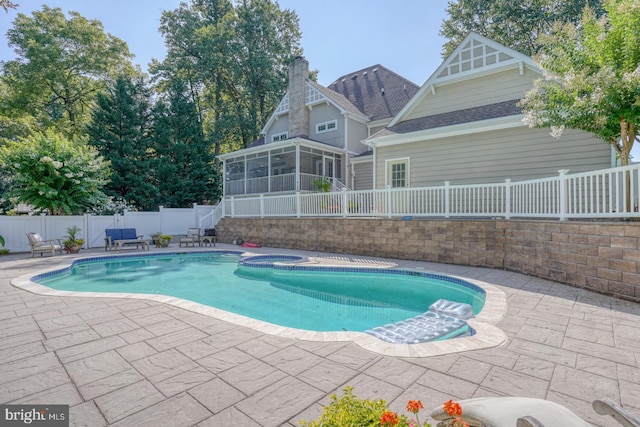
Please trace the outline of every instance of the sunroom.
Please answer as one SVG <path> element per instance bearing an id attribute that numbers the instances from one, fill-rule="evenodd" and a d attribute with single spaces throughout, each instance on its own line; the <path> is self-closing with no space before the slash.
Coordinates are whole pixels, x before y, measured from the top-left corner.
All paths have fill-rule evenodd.
<path id="1" fill-rule="evenodd" d="M 343 188 L 344 164 L 344 152 L 332 146 L 301 138 L 292 139 L 264 144 L 218 156 L 223 162 L 224 177 L 223 184 L 223 196 L 253 195 L 263 193 L 312 192 L 320 190 L 319 182 L 329 182 L 332 190 Z"/>

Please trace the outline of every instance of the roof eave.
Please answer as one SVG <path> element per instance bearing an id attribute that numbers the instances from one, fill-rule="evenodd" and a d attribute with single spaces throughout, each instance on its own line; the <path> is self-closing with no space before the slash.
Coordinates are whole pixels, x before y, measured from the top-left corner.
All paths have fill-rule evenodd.
<path id="1" fill-rule="evenodd" d="M 368 138 L 363 141 L 364 144 L 377 148 L 430 140 L 490 131 L 526 126 L 522 121 L 523 114 L 514 115 L 491 119 L 429 129 L 400 134 L 383 136 L 376 138 Z"/>
<path id="2" fill-rule="evenodd" d="M 264 152 L 294 145 L 303 145 L 339 154 L 344 154 L 344 150 L 325 144 L 297 137 L 286 140 L 268 143 L 258 146 L 239 150 L 219 155 L 217 156 L 220 160 L 225 161 L 232 158 Z"/>

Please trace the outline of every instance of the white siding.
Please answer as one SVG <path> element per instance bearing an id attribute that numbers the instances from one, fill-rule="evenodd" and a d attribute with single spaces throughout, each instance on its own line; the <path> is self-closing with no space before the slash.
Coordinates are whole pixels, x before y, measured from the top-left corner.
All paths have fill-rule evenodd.
<path id="1" fill-rule="evenodd" d="M 472 107 L 497 103 L 510 100 L 523 98 L 526 92 L 533 87 L 533 81 L 541 75 L 525 67 L 523 76 L 517 68 L 464 81 L 454 84 L 435 87 L 435 94 L 429 91 L 419 104 L 409 114 L 404 120 L 464 109 Z"/>
<path id="2" fill-rule="evenodd" d="M 523 127 L 392 146 L 377 148 L 376 187 L 383 188 L 385 184 L 385 160 L 403 157 L 410 157 L 410 182 L 412 187 L 434 185 L 449 181 L 453 184 L 463 184 L 496 182 L 509 178 L 514 181 L 554 176 L 561 169 L 568 169 L 572 172 L 595 170 L 611 167 L 611 148 L 606 142 L 592 137 L 584 132 L 569 130 L 558 140 L 551 137 L 548 129 L 534 129 Z"/>

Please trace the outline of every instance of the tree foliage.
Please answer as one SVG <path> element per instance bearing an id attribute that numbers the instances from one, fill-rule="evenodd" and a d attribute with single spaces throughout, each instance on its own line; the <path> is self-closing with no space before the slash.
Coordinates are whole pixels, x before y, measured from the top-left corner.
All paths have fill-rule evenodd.
<path id="1" fill-rule="evenodd" d="M 9 197 L 15 197 L 17 202 L 25 203 L 53 215 L 85 213 L 104 201 L 105 196 L 102 190 L 107 181 L 109 172 L 108 164 L 98 155 L 97 151 L 81 141 L 73 141 L 52 132 L 36 134 L 32 137 L 17 141 L 10 141 L 0 148 L 0 162 L 5 170 L 4 176 L 11 176 L 12 186 Z"/>
<path id="2" fill-rule="evenodd" d="M 0 7 L 1 7 L 6 11 L 4 12 L 8 11 L 9 8 L 16 8 L 20 5 L 9 0 L 0 0 Z"/>
<path id="3" fill-rule="evenodd" d="M 112 171 L 111 178 L 105 189 L 105 193 L 118 201 L 123 201 L 130 207 L 140 210 L 152 210 L 156 208 L 157 190 L 155 186 L 151 153 L 152 140 L 151 135 L 152 120 L 151 105 L 151 95 L 142 77 L 121 76 L 108 88 L 107 92 L 98 94 L 96 108 L 92 114 L 92 119 L 87 129 L 90 144 L 98 149 L 101 155 L 110 162 Z"/>
<path id="4" fill-rule="evenodd" d="M 242 149 L 259 137 L 259 130 L 277 104 L 286 87 L 287 65 L 293 57 L 302 53 L 299 46 L 300 34 L 297 15 L 292 11 L 279 9 L 278 4 L 269 0 L 243 0 L 233 3 L 229 0 L 193 0 L 190 4 L 182 3 L 177 10 L 163 12 L 160 30 L 165 39 L 168 51 L 165 61 L 156 64 L 152 71 L 158 77 L 165 78 L 169 75 L 188 77 L 207 137 L 213 141 L 215 154 L 221 153 L 221 144 L 238 142 Z"/>
<path id="5" fill-rule="evenodd" d="M 195 103 L 189 99 L 187 85 L 179 79 L 173 79 L 163 99 L 156 104 L 153 143 L 155 154 L 154 167 L 157 189 L 157 205 L 172 207 L 190 207 L 193 202 L 202 203 L 210 202 L 219 195 L 213 165 L 213 159 L 209 145 L 204 138 Z"/>
<path id="6" fill-rule="evenodd" d="M 39 129 L 54 127 L 60 132 L 70 137 L 81 135 L 93 107 L 96 94 L 105 88 L 106 83 L 117 75 L 133 70 L 130 61 L 131 55 L 125 42 L 103 31 L 100 21 L 86 19 L 76 12 L 70 12 L 69 20 L 60 8 L 50 8 L 44 5 L 42 10 L 34 11 L 31 17 L 20 13 L 7 33 L 10 46 L 14 48 L 17 58 L 4 64 L 2 79 L 9 89 L 2 104 L 4 116 L 15 118 L 30 116 L 36 118 Z"/>
<path id="7" fill-rule="evenodd" d="M 605 0 L 604 4 L 607 14 L 599 19 L 591 9 L 586 9 L 579 25 L 570 24 L 556 25 L 552 33 L 541 39 L 542 45 L 541 53 L 535 58 L 545 72 L 544 78 L 538 80 L 520 104 L 525 112 L 525 121 L 531 126 L 552 128 L 554 135 L 560 136 L 564 128 L 580 129 L 589 132 L 610 143 L 618 152 L 622 165 L 627 165 L 632 147 L 637 138 L 637 130 L 640 123 L 640 0 Z"/>
<path id="8" fill-rule="evenodd" d="M 449 55 L 460 43 L 469 32 L 473 31 L 529 56 L 535 55 L 539 50 L 538 36 L 549 33 L 556 21 L 572 23 L 577 23 L 585 6 L 589 6 L 598 17 L 604 13 L 600 0 L 570 0 L 566 1 L 546 0 L 528 0 L 524 1 L 512 0 L 456 0 L 449 2 L 446 10 L 449 17 L 443 23 L 439 34 L 448 39 L 443 48 L 443 57 Z"/>

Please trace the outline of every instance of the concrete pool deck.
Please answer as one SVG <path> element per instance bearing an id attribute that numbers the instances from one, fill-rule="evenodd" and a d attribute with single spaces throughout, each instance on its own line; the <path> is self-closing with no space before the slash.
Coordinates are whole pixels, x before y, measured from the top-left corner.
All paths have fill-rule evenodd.
<path id="1" fill-rule="evenodd" d="M 495 325 L 506 334 L 506 339 L 494 347 L 426 357 L 389 356 L 368 350 L 348 341 L 311 341 L 272 335 L 159 301 L 125 298 L 95 298 L 71 296 L 38 295 L 12 286 L 11 280 L 67 262 L 74 257 L 104 255 L 104 250 L 86 250 L 77 256 L 31 258 L 27 253 L 0 257 L 0 403 L 70 404 L 71 425 L 165 426 L 295 426 L 300 419 L 315 420 L 333 392 L 340 395 L 345 385 L 353 386 L 357 397 L 387 399 L 392 409 L 403 413 L 408 399 L 421 399 L 427 411 L 450 399 L 505 395 L 543 398 L 560 403 L 596 426 L 618 426 L 615 421 L 596 414 L 590 407 L 595 398 L 610 398 L 640 416 L 640 305 L 513 272 L 412 261 L 367 258 L 260 247 L 250 252 L 269 254 L 298 254 L 319 258 L 334 264 L 358 263 L 438 272 L 480 281 L 496 287 L 506 296 L 506 313 Z M 219 244 L 216 249 L 238 250 L 238 246 Z"/>

